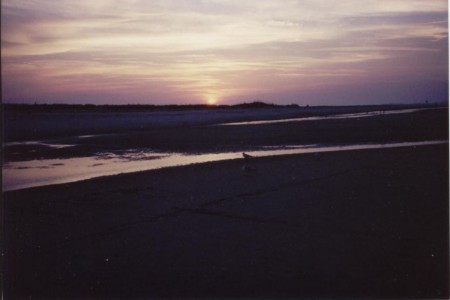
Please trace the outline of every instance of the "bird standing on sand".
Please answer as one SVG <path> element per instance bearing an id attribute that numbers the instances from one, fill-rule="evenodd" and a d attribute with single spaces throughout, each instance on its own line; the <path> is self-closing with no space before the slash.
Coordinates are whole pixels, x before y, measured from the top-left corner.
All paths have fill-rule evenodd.
<path id="1" fill-rule="evenodd" d="M 248 159 L 254 157 L 244 152 L 242 154 L 245 159 Z"/>
<path id="2" fill-rule="evenodd" d="M 244 164 L 242 168 L 242 170 L 247 172 L 252 171 L 256 171 L 256 169 L 249 166 L 247 163 L 251 157 L 252 158 L 254 157 L 244 152 L 242 154 L 244 158 L 245 163 Z"/>

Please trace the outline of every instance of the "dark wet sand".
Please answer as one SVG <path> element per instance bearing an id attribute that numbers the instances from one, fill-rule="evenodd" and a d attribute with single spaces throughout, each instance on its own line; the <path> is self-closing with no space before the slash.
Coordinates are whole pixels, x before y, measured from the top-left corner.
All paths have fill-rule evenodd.
<path id="1" fill-rule="evenodd" d="M 358 118 L 322 120 L 303 122 L 292 122 L 258 125 L 232 126 L 217 126 L 197 125 L 191 122 L 171 121 L 169 117 L 166 122 L 174 122 L 164 127 L 150 127 L 146 129 L 126 131 L 122 129 L 105 135 L 92 136 L 87 138 L 70 137 L 70 130 L 66 131 L 66 137 L 55 140 L 45 140 L 51 144 L 75 145 L 72 147 L 54 148 L 39 144 L 22 144 L 10 145 L 4 148 L 4 161 L 20 161 L 38 159 L 52 159 L 90 156 L 94 156 L 101 152 L 110 152 L 117 153 L 130 149 L 145 149 L 160 152 L 179 152 L 200 153 L 246 151 L 256 150 L 266 146 L 299 145 L 311 144 L 332 145 L 367 143 L 377 143 L 440 140 L 448 139 L 448 108 L 441 108 L 404 114 L 392 115 L 382 115 L 366 118 Z M 32 140 L 47 139 L 51 133 L 44 130 L 36 135 Z M 201 112 L 186 113 L 186 118 L 195 119 Z M 33 132 L 32 122 L 24 122 L 29 132 Z M 116 116 L 106 114 L 105 118 L 114 120 Z M 296 111 L 285 111 L 284 117 Z M 255 115 L 264 113 L 260 111 L 252 111 Z M 91 129 L 92 131 L 99 125 L 94 123 Z M 77 131 L 79 135 L 87 132 Z M 85 124 L 82 118 L 79 123 Z M 53 124 L 60 124 L 56 120 Z"/>
<path id="2" fill-rule="evenodd" d="M 27 298 L 133 298 L 266 297 L 270 298 L 301 297 L 445 298 L 449 296 L 448 250 L 449 218 L 448 145 L 418 147 L 286 156 L 254 159 L 251 163 L 256 172 L 243 172 L 241 160 L 220 162 L 101 178 L 82 182 L 4 193 L 6 299 Z"/>

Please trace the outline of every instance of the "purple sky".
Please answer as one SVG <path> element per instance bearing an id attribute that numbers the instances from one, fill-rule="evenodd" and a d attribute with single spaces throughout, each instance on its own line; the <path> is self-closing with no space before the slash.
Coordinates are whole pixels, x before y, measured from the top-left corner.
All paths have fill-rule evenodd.
<path id="1" fill-rule="evenodd" d="M 257 100 L 280 104 L 323 105 L 434 102 L 448 102 L 448 0 L 281 0 L 248 1 L 242 0 L 123 0 L 119 1 L 103 0 L 2 0 L 1 20 L 2 88 L 4 102 L 31 103 L 161 104 L 206 103 L 230 104 Z"/>

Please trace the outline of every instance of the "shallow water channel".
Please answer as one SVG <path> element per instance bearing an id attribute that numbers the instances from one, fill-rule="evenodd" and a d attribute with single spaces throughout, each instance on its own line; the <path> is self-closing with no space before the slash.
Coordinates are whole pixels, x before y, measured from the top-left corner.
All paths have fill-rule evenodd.
<path id="1" fill-rule="evenodd" d="M 360 118 L 371 117 L 383 115 L 402 114 L 434 109 L 440 109 L 438 108 L 417 108 L 413 109 L 408 109 L 377 111 L 373 111 L 357 113 L 343 114 L 320 116 L 305 117 L 284 119 L 268 120 L 252 121 L 236 122 L 222 123 L 216 125 L 225 126 L 251 125 L 258 125 L 279 123 L 292 122 L 316 121 L 321 120 L 330 120 L 343 119 Z"/>
<path id="2" fill-rule="evenodd" d="M 159 153 L 137 149 L 131 149 L 120 154 L 106 153 L 99 153 L 95 156 L 88 157 L 61 159 L 52 159 L 10 162 L 3 165 L 3 191 L 9 191 L 32 187 L 72 182 L 104 176 L 170 167 L 233 159 L 243 159 L 242 152 L 233 152 L 198 154 L 174 153 Z M 249 152 L 252 156 L 259 157 L 294 154 L 298 154 L 354 150 L 422 146 L 448 143 L 447 139 L 440 141 L 431 141 L 373 144 L 363 144 L 336 146 L 306 145 L 297 145 L 278 147 L 265 147 L 260 150 Z"/>

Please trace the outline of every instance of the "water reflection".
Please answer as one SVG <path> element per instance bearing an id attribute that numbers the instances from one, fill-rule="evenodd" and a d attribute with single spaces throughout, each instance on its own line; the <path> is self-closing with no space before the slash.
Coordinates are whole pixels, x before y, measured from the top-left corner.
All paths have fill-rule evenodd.
<path id="1" fill-rule="evenodd" d="M 323 116 L 305 117 L 285 119 L 271 120 L 252 121 L 238 122 L 226 123 L 218 124 L 216 125 L 225 126 L 250 125 L 256 125 L 269 124 L 291 122 L 313 121 L 322 120 L 329 120 L 344 119 L 357 118 L 370 117 L 382 115 L 400 114 L 409 113 L 425 110 L 436 109 L 438 108 L 420 108 L 418 109 L 407 109 L 397 110 L 375 111 L 358 113 L 346 114 L 342 114 Z"/>
<path id="2" fill-rule="evenodd" d="M 242 159 L 242 152 L 234 152 L 199 154 L 198 155 L 178 153 L 163 153 L 147 152 L 140 150 L 130 150 L 122 154 L 101 153 L 93 157 L 39 160 L 6 163 L 3 167 L 3 190 L 7 191 L 39 186 L 71 182 L 104 176 L 170 167 L 232 159 Z M 250 152 L 251 155 L 260 157 L 282 155 L 323 152 L 357 150 L 368 149 L 403 147 L 442 144 L 449 143 L 446 141 L 434 141 L 376 144 L 349 145 L 328 147 L 317 145 L 291 145 L 276 147 L 265 147 L 260 150 Z"/>
<path id="3" fill-rule="evenodd" d="M 5 147 L 16 146 L 42 146 L 50 148 L 59 149 L 77 146 L 73 144 L 54 144 L 45 142 L 37 141 L 26 141 L 24 142 L 9 142 L 3 143 L 4 148 Z"/>

